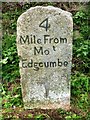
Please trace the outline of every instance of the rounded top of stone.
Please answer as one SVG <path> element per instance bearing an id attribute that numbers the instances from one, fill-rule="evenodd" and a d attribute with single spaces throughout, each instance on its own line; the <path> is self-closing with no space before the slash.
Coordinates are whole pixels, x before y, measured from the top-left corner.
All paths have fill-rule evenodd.
<path id="1" fill-rule="evenodd" d="M 25 17 L 23 16 L 33 11 L 39 12 L 37 11 L 40 10 L 38 11 L 42 10 L 40 11 L 44 10 L 53 11 L 51 12 L 59 13 L 61 15 L 71 18 L 72 16 L 72 14 L 70 12 L 63 10 L 60 8 L 52 6 L 34 6 L 36 7 L 32 7 L 25 12 L 23 13 L 19 16 L 18 21 L 21 19 L 23 18 L 21 17 Z"/>

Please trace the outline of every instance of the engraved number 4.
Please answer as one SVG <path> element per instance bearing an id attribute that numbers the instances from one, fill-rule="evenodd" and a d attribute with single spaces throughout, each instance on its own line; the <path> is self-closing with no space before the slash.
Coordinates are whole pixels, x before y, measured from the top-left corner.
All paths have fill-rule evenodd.
<path id="1" fill-rule="evenodd" d="M 45 20 L 40 23 L 39 27 L 45 28 L 46 32 L 48 29 L 49 27 L 50 29 L 50 25 L 48 23 L 48 18 L 45 19 Z"/>

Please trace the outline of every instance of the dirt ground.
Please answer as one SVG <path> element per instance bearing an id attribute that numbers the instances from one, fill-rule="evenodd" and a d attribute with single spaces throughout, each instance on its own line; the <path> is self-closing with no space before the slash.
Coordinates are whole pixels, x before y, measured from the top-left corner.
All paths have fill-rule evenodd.
<path id="1" fill-rule="evenodd" d="M 82 118 L 86 118 L 85 117 L 87 113 L 82 111 L 83 110 L 81 110 L 77 108 L 74 107 L 76 106 L 72 106 L 72 107 L 69 111 L 65 111 L 67 112 L 57 109 L 59 110 L 55 110 L 51 109 L 53 110 L 49 110 L 45 109 L 47 110 L 40 109 L 26 110 L 23 108 L 18 107 L 14 108 L 4 109 L 2 110 L 2 114 L 5 120 L 9 119 L 10 120 L 16 119 L 25 120 L 35 120 L 33 119 L 40 120 L 65 120 L 65 117 L 70 115 L 71 114 L 75 114 L 79 116 L 82 116 Z"/>

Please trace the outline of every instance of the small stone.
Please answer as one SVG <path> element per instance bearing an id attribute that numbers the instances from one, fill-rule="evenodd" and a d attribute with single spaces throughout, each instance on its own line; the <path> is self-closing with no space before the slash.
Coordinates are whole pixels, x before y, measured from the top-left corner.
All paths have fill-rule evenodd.
<path id="1" fill-rule="evenodd" d="M 25 12 L 18 18 L 17 25 L 17 45 L 18 55 L 20 58 L 20 63 L 19 63 L 21 79 L 22 94 L 23 98 L 24 106 L 27 109 L 39 108 L 44 109 L 56 109 L 60 108 L 65 109 L 69 109 L 70 107 L 70 81 L 72 54 L 72 43 L 73 27 L 72 14 L 68 12 L 56 7 L 50 6 L 45 7 L 41 6 L 37 6 L 31 8 Z"/>

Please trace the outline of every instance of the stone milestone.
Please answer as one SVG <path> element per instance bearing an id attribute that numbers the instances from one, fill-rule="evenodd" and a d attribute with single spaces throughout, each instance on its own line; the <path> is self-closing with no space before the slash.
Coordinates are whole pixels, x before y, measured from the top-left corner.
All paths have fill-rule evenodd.
<path id="1" fill-rule="evenodd" d="M 72 51 L 72 42 L 73 24 L 72 17 L 71 13 L 70 13 L 59 8 L 58 8 L 51 6 L 43 7 L 45 6 L 37 6 L 29 9 L 25 12 L 18 18 L 17 25 L 17 45 L 18 55 L 20 59 L 20 63 L 19 63 L 21 79 L 22 95 L 25 109 L 30 109 L 36 108 L 47 109 L 58 109 L 56 108 L 69 109 L 70 107 L 70 75 L 71 71 Z"/>

